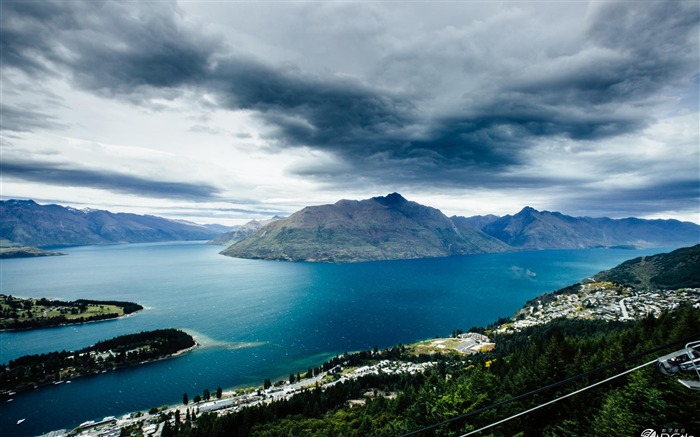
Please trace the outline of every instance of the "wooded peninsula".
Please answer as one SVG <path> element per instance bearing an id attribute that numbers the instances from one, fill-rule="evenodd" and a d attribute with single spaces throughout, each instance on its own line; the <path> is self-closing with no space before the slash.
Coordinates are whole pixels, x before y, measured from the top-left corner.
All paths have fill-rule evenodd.
<path id="1" fill-rule="evenodd" d="M 65 301 L 42 298 L 21 298 L 10 296 L 0 295 L 0 330 L 45 328 L 62 325 L 113 319 L 127 315 L 143 309 L 141 305 L 132 302 L 91 300 L 81 299 L 74 301 Z"/>
<path id="2" fill-rule="evenodd" d="M 52 383 L 59 384 L 77 376 L 106 372 L 108 370 L 144 363 L 168 357 L 194 347 L 197 343 L 190 335 L 180 330 L 172 329 L 162 329 L 119 336 L 76 351 L 63 351 L 37 355 L 26 355 L 10 361 L 5 365 L 0 366 L 0 392 L 18 391 Z"/>

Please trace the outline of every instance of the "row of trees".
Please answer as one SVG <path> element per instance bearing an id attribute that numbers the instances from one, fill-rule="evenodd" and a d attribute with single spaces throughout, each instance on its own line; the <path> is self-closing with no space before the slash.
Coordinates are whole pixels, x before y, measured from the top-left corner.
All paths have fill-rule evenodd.
<path id="1" fill-rule="evenodd" d="M 409 375 L 372 375 L 321 389 L 310 390 L 290 399 L 243 409 L 239 412 L 219 417 L 204 413 L 194 422 L 186 424 L 179 429 L 177 436 L 272 436 L 307 435 L 394 436 L 417 430 L 514 397 L 673 341 L 693 335 L 700 337 L 700 310 L 685 306 L 676 312 L 635 322 L 615 323 L 561 319 L 514 334 L 496 337 L 497 346 L 491 353 L 474 356 L 469 360 L 452 358 L 441 361 L 423 374 Z M 576 435 L 581 436 L 616 435 L 640 435 L 645 428 L 700 430 L 700 398 L 673 380 L 662 376 L 651 366 L 614 380 L 488 430 L 492 436 Z M 460 435 L 556 398 L 652 359 L 654 354 L 564 385 L 552 388 L 467 418 L 455 421 L 431 430 L 423 435 L 442 436 Z M 346 401 L 365 397 L 367 405 L 348 408 Z M 364 396 L 373 391 L 398 393 L 396 397 Z M 361 361 L 359 353 L 338 359 L 355 363 Z M 671 349 L 657 352 L 661 356 Z"/>
<path id="2" fill-rule="evenodd" d="M 205 388 L 201 396 L 196 394 L 193 399 L 193 403 L 198 403 L 203 400 L 208 402 L 211 398 L 211 394 L 208 388 Z M 223 391 L 221 387 L 217 387 L 215 394 L 217 399 L 221 399 L 223 395 Z M 188 406 L 189 401 L 189 397 L 187 393 L 183 393 L 183 404 Z"/>

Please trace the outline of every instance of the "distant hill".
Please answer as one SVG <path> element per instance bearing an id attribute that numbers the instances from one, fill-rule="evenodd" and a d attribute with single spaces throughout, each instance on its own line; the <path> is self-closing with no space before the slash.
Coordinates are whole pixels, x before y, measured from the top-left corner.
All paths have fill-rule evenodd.
<path id="1" fill-rule="evenodd" d="M 439 210 L 406 200 L 398 192 L 361 201 L 341 200 L 334 204 L 307 207 L 286 218 L 268 224 L 251 236 L 234 244 L 221 253 L 228 256 L 247 258 L 301 261 L 346 262 L 434 257 L 441 257 L 458 254 L 496 252 L 510 250 L 508 246 L 469 225 L 458 226 Z"/>
<path id="2" fill-rule="evenodd" d="M 224 245 L 228 246 L 234 243 L 242 240 L 252 235 L 259 230 L 266 224 L 282 219 L 284 217 L 275 216 L 267 220 L 252 220 L 240 226 L 235 226 L 232 230 L 223 233 L 208 242 L 208 244 L 219 245 Z"/>
<path id="3" fill-rule="evenodd" d="M 217 232 L 200 225 L 192 223 L 185 223 L 154 216 L 123 213 L 113 213 L 102 210 L 82 210 L 56 205 L 40 205 L 31 200 L 9 200 L 0 202 L 0 238 L 26 246 L 44 247 L 49 246 L 66 246 L 94 244 L 151 242 L 189 240 L 207 240 L 217 235 Z"/>
<path id="4" fill-rule="evenodd" d="M 515 248 L 524 249 L 574 249 L 600 247 L 639 247 L 680 246 L 694 245 L 700 242 L 700 226 L 693 223 L 670 220 L 646 220 L 634 218 L 616 219 L 605 218 L 573 217 L 556 212 L 538 211 L 530 207 L 526 207 L 517 214 L 504 216 L 482 226 L 481 230 Z"/>
<path id="5" fill-rule="evenodd" d="M 700 288 L 700 244 L 690 247 L 678 249 L 673 252 L 637 258 L 627 261 L 612 269 L 601 272 L 593 277 L 598 281 L 610 281 L 639 288 L 658 289 Z"/>

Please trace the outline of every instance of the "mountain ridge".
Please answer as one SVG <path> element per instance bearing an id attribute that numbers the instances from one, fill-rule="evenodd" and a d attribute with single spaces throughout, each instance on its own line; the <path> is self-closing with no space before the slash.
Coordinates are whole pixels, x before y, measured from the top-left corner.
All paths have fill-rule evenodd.
<path id="1" fill-rule="evenodd" d="M 658 219 L 648 220 L 630 217 L 621 219 L 582 217 L 572 217 L 558 212 L 540 211 L 528 206 L 516 214 L 503 216 L 483 226 L 480 230 L 514 247 L 530 250 L 555 249 L 578 249 L 582 248 L 630 246 L 637 247 L 656 247 L 666 245 L 690 245 L 700 243 L 700 226 L 693 223 L 670 219 L 664 220 Z"/>
<path id="2" fill-rule="evenodd" d="M 700 242 L 700 226 L 693 223 L 674 220 L 648 220 L 633 218 L 617 219 L 568 216 L 558 212 L 540 211 L 528 206 L 515 215 L 502 216 L 447 217 L 440 210 L 407 200 L 397 192 L 364 200 L 341 199 L 334 204 L 308 206 L 286 218 L 265 226 L 245 239 L 234 243 L 221 253 L 228 256 L 258 259 L 318 262 L 349 262 L 420 258 L 520 250 L 574 249 L 605 247 L 636 247 L 687 246 Z"/>
<path id="3" fill-rule="evenodd" d="M 247 258 L 298 261 L 349 262 L 439 257 L 457 254 L 495 252 L 508 250 L 507 246 L 475 228 L 459 228 L 439 210 L 409 201 L 396 192 L 384 197 L 375 197 L 360 201 L 343 199 L 333 204 L 306 207 L 284 219 L 268 224 L 247 239 L 235 243 L 221 253 L 228 256 Z"/>
<path id="4" fill-rule="evenodd" d="M 94 244 L 133 243 L 193 240 L 208 240 L 219 233 L 202 225 L 177 221 L 151 215 L 140 215 L 128 213 L 114 213 L 103 210 L 86 209 L 82 210 L 53 204 L 41 206 L 32 200 L 9 200 L 0 202 L 0 237 L 21 245 L 39 247 L 88 245 Z"/>

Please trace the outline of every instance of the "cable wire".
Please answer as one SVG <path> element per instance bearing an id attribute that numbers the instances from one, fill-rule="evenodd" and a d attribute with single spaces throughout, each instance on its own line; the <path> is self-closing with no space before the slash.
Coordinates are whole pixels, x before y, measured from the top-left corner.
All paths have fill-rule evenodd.
<path id="1" fill-rule="evenodd" d="M 623 359 L 571 377 L 525 393 L 461 415 L 403 434 L 399 437 L 407 437 L 421 433 L 484 412 L 507 404 L 513 402 L 521 400 L 533 395 L 559 386 L 564 385 L 611 368 L 642 357 L 680 343 L 684 344 L 688 341 L 700 337 L 700 331 L 689 336 L 683 338 L 630 356 Z"/>
<path id="2" fill-rule="evenodd" d="M 656 360 L 651 361 L 620 373 L 590 385 L 584 387 L 568 394 L 559 397 L 542 404 L 538 405 L 527 410 L 508 417 L 497 422 L 485 426 L 476 430 L 474 430 L 460 436 L 461 437 L 466 437 L 478 433 L 482 431 L 501 424 L 534 411 L 585 391 L 592 388 L 645 367 L 656 362 Z"/>

